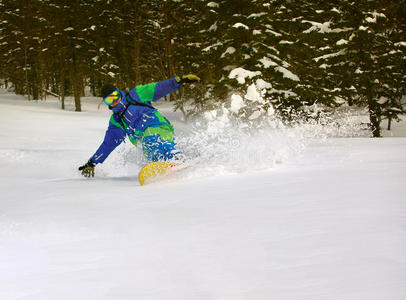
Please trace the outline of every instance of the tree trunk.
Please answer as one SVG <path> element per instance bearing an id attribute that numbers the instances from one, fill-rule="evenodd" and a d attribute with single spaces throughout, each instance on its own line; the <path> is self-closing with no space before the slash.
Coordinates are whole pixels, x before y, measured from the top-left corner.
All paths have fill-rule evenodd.
<path id="1" fill-rule="evenodd" d="M 135 73 L 135 77 L 134 81 L 135 85 L 139 85 L 142 84 L 141 71 L 140 73 L 141 52 L 141 48 L 142 40 L 141 42 L 142 26 L 142 20 L 141 13 L 136 20 L 135 28 L 136 32 L 133 38 L 134 51 L 133 58 L 133 64 Z M 139 7 L 139 1 L 134 1 L 133 3 L 133 7 L 134 11 L 137 11 Z"/>
<path id="2" fill-rule="evenodd" d="M 80 112 L 81 110 L 81 94 L 82 90 L 80 80 L 78 77 L 78 75 L 76 75 L 74 79 L 73 77 L 73 87 L 74 97 L 75 107 L 75 111 Z"/>
<path id="3" fill-rule="evenodd" d="M 38 73 L 36 68 L 36 64 L 32 63 L 31 66 L 31 81 L 30 83 L 32 88 L 31 91 L 32 96 L 33 100 L 39 100 L 39 92 L 38 81 L 39 83 L 38 77 Z"/>
<path id="4" fill-rule="evenodd" d="M 28 75 L 28 65 L 27 50 L 28 49 L 24 48 L 24 55 L 25 65 L 24 70 L 25 74 L 25 84 L 26 94 L 28 95 L 28 99 L 29 101 L 31 100 L 29 88 Z"/>
<path id="5" fill-rule="evenodd" d="M 61 109 L 64 110 L 65 108 L 65 76 L 64 71 L 62 71 L 61 78 L 61 84 L 60 82 L 61 86 L 60 90 L 61 92 Z"/>
<path id="6" fill-rule="evenodd" d="M 81 80 L 81 76 L 77 62 L 75 51 L 73 49 L 72 61 L 73 67 L 72 69 L 73 73 L 71 73 L 71 81 L 73 84 L 73 90 L 75 106 L 75 111 L 80 112 L 81 110 L 81 91 L 82 87 Z"/>
<path id="7" fill-rule="evenodd" d="M 368 105 L 370 120 L 373 137 L 381 137 L 380 123 L 381 121 L 381 110 L 377 102 L 373 99 L 372 95 L 368 95 Z"/>
<path id="8" fill-rule="evenodd" d="M 138 85 L 142 83 L 141 75 L 140 70 L 140 50 L 141 46 L 140 39 L 140 33 L 141 31 L 138 27 L 136 35 L 134 38 L 134 48 L 135 48 L 133 61 L 135 70 L 135 85 Z"/>

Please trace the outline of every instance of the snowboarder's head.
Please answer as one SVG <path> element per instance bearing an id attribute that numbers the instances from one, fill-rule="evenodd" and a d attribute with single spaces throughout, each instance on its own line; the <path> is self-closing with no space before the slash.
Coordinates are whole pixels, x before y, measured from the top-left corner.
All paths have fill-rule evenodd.
<path id="1" fill-rule="evenodd" d="M 121 100 L 121 94 L 119 90 L 115 87 L 113 85 L 107 84 L 103 86 L 101 90 L 101 94 L 103 98 L 104 103 L 110 107 L 108 108 L 112 108 L 116 106 Z"/>

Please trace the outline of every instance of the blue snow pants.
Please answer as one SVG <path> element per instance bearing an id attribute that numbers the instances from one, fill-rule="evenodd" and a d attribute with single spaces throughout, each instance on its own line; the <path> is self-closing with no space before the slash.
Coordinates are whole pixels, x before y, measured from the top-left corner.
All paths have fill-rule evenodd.
<path id="1" fill-rule="evenodd" d="M 148 160 L 153 162 L 158 161 L 167 161 L 173 159 L 175 155 L 182 153 L 175 148 L 176 145 L 175 142 L 166 140 L 159 135 L 152 135 L 143 137 L 142 143 L 143 151 Z"/>

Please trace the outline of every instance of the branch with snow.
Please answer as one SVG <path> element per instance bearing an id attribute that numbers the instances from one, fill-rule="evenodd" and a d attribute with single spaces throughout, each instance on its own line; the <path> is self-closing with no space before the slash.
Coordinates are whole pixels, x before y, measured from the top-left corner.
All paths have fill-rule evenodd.
<path id="1" fill-rule="evenodd" d="M 244 84 L 246 82 L 246 78 L 250 78 L 250 79 L 256 76 L 258 76 L 262 74 L 260 71 L 252 71 L 246 70 L 240 67 L 238 68 L 236 68 L 231 71 L 228 77 L 231 79 L 236 79 L 240 84 Z"/>
<path id="2" fill-rule="evenodd" d="M 247 25 L 240 23 L 236 23 L 231 27 L 236 28 L 242 28 L 248 30 L 249 30 L 249 27 Z"/>
<path id="3" fill-rule="evenodd" d="M 258 61 L 264 66 L 264 68 L 274 67 L 275 70 L 282 73 L 284 78 L 286 78 L 290 79 L 294 81 L 300 81 L 299 77 L 284 67 L 281 66 L 269 58 L 267 57 L 264 57 Z"/>

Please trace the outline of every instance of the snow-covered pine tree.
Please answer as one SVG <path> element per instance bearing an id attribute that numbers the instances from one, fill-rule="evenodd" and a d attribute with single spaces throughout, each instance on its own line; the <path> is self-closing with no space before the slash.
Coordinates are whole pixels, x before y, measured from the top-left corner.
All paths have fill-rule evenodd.
<path id="1" fill-rule="evenodd" d="M 27 43 L 24 38 L 24 34 L 22 26 L 22 17 L 20 5 L 17 1 L 6 0 L 0 2 L 0 14 L 2 17 L 0 23 L 0 47 L 1 77 L 4 78 L 13 84 L 17 94 L 23 94 L 27 91 L 25 82 L 28 80 L 28 68 L 26 68 L 26 55 Z"/>
<path id="2" fill-rule="evenodd" d="M 103 83 L 108 82 L 113 83 L 121 87 L 126 81 L 125 74 L 120 67 L 127 68 L 127 57 L 124 47 L 125 43 L 122 38 L 126 35 L 125 23 L 126 19 L 121 10 L 121 6 L 116 5 L 110 1 L 98 1 L 94 0 L 92 4 L 93 6 L 92 10 L 97 17 L 89 19 L 90 21 L 86 27 L 87 38 L 92 42 L 89 48 L 91 56 L 88 62 L 92 66 L 91 79 L 94 90 L 99 89 Z"/>
<path id="3" fill-rule="evenodd" d="M 200 25 L 200 29 L 197 33 L 199 50 L 199 72 L 206 87 L 206 91 L 197 98 L 196 109 L 197 107 L 197 112 L 203 110 L 213 107 L 216 98 L 218 99 L 221 94 L 226 94 L 224 85 L 219 82 L 223 76 L 223 72 L 220 59 L 220 52 L 219 48 L 224 41 L 223 34 L 224 28 L 228 26 L 222 13 L 226 11 L 221 6 L 223 1 L 214 1 L 206 0 L 201 2 L 205 5 L 201 9 L 199 17 L 201 20 Z"/>
<path id="4" fill-rule="evenodd" d="M 406 93 L 406 41 L 405 37 L 406 21 L 406 6 L 400 2 L 386 1 L 385 12 L 387 19 L 386 29 L 383 34 L 387 37 L 389 46 L 386 52 L 378 58 L 378 64 L 387 71 L 382 73 L 379 79 L 381 86 L 378 92 L 378 102 L 382 108 L 382 117 L 387 119 L 387 129 L 390 130 L 392 120 L 400 121 L 399 116 L 406 113 L 406 104 L 403 98 Z"/>
<path id="5" fill-rule="evenodd" d="M 345 36 L 334 45 L 330 43 L 331 54 L 323 56 L 331 79 L 340 89 L 341 97 L 348 99 L 350 104 L 354 103 L 367 106 L 369 111 L 372 132 L 375 137 L 380 137 L 380 124 L 386 103 L 381 97 L 383 92 L 392 90 L 391 70 L 388 66 L 388 57 L 394 58 L 393 62 L 397 64 L 403 60 L 394 57 L 390 52 L 399 50 L 392 41 L 390 33 L 393 26 L 389 20 L 387 7 L 389 3 L 385 1 L 376 1 L 364 0 L 359 2 L 340 1 L 338 8 L 342 17 L 337 23 L 337 27 L 343 29 Z"/>
<path id="6" fill-rule="evenodd" d="M 336 44 L 342 34 L 346 30 L 335 27 L 337 21 L 340 17 L 334 2 L 314 1 L 305 1 L 301 15 L 298 19 L 305 28 L 301 28 L 301 32 L 298 36 L 298 41 L 300 41 L 300 47 L 304 50 L 302 56 L 295 56 L 298 60 L 298 73 L 302 81 L 297 88 L 297 92 L 301 99 L 302 104 L 309 105 L 316 103 L 322 104 L 329 107 L 334 107 L 340 104 L 342 100 L 338 96 L 339 89 L 331 79 L 328 67 L 324 62 L 322 58 L 329 57 L 340 57 L 340 52 L 334 52 L 334 47 L 330 46 Z"/>
<path id="7" fill-rule="evenodd" d="M 206 13 L 203 22 L 204 29 L 202 30 L 201 35 L 203 46 L 202 52 L 204 56 L 206 69 L 209 74 L 208 79 L 211 84 L 209 87 L 209 93 L 218 98 L 226 99 L 230 91 L 238 87 L 227 77 L 231 70 L 238 67 L 244 67 L 246 58 L 245 54 L 249 51 L 247 43 L 248 26 L 244 24 L 248 15 L 249 1 L 230 2 L 221 0 L 216 2 L 210 1 L 206 1 Z"/>
<path id="8" fill-rule="evenodd" d="M 13 82 L 17 93 L 26 94 L 30 96 L 34 99 L 39 99 L 41 95 L 42 85 L 42 73 L 41 48 L 43 41 L 39 12 L 41 5 L 41 1 L 18 1 L 8 0 L 1 3 L 2 16 L 1 29 L 1 35 L 2 41 L 1 45 L 2 63 L 2 76 L 7 77 Z"/>
<path id="9" fill-rule="evenodd" d="M 309 26 L 303 20 L 308 20 L 304 16 L 312 20 L 315 13 L 312 10 L 312 6 L 306 1 L 274 1 L 271 5 L 273 10 L 265 24 L 267 36 L 267 46 L 271 49 L 263 59 L 262 63 L 266 71 L 266 78 L 269 79 L 273 87 L 270 94 L 273 103 L 286 117 L 290 117 L 292 109 L 296 110 L 304 105 L 312 104 L 316 99 L 314 90 L 311 82 L 315 79 L 311 75 L 312 64 L 310 62 L 314 52 L 308 43 L 307 36 L 303 35 L 303 31 Z"/>
<path id="10" fill-rule="evenodd" d="M 178 76 L 191 73 L 201 76 L 205 76 L 201 56 L 201 44 L 199 36 L 199 32 L 202 28 L 202 11 L 204 11 L 205 3 L 201 1 L 185 0 L 174 0 L 166 2 L 163 11 L 164 18 L 162 26 L 162 30 L 166 42 L 164 46 L 166 57 L 164 61 L 167 66 L 167 77 Z M 196 108 L 200 107 L 205 90 L 205 86 L 198 84 L 191 84 L 188 89 L 182 89 L 176 93 L 170 94 L 171 100 L 175 101 L 175 109 L 179 109 L 184 115 L 186 120 L 193 111 L 188 110 L 186 104 L 191 101 Z"/>
<path id="11" fill-rule="evenodd" d="M 239 101 L 246 102 L 243 106 L 247 107 L 244 112 L 234 107 L 233 112 L 248 117 L 256 110 L 264 110 L 264 103 L 255 97 L 246 97 L 248 93 L 248 87 L 254 84 L 253 89 L 256 89 L 255 85 L 255 81 L 261 77 L 260 66 L 261 52 L 264 48 L 264 33 L 265 27 L 261 26 L 261 17 L 269 14 L 269 6 L 263 6 L 263 1 L 239 1 L 238 3 L 227 1 L 207 1 L 206 8 L 207 14 L 204 15 L 204 23 L 205 29 L 201 31 L 205 66 L 208 74 L 207 78 L 210 82 L 207 95 L 211 98 L 219 99 L 218 105 L 230 99 L 233 94 L 238 96 Z M 253 93 L 257 96 L 257 90 Z"/>

